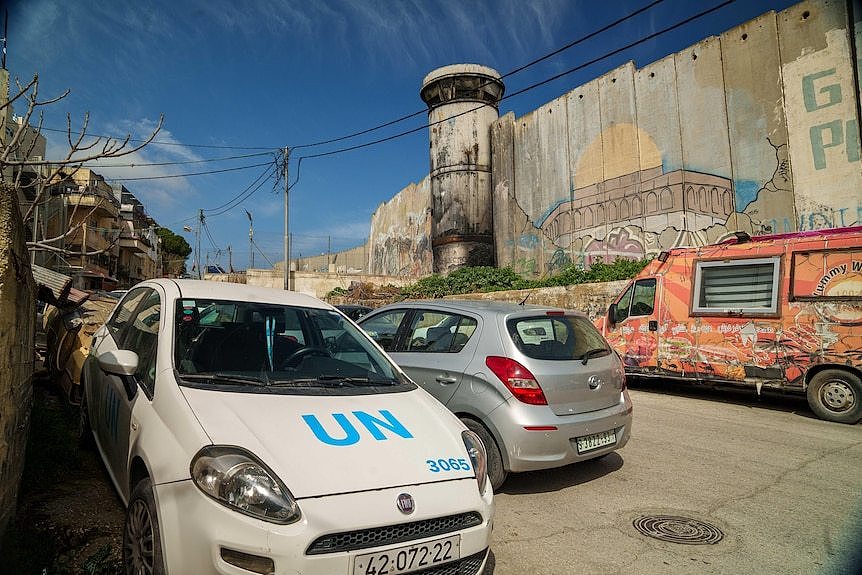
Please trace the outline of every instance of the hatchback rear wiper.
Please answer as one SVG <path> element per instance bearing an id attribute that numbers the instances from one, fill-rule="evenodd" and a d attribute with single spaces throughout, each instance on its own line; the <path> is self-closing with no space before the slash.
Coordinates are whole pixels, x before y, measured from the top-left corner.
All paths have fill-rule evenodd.
<path id="1" fill-rule="evenodd" d="M 216 373 L 212 374 L 207 373 L 203 374 L 180 374 L 181 378 L 196 380 L 244 384 L 258 386 L 266 386 L 268 380 L 257 376 L 244 375 L 238 374 Z"/>
<path id="2" fill-rule="evenodd" d="M 607 348 L 596 348 L 586 351 L 581 357 L 583 365 L 586 365 L 589 359 L 589 358 L 598 356 L 603 355 L 609 351 Z"/>

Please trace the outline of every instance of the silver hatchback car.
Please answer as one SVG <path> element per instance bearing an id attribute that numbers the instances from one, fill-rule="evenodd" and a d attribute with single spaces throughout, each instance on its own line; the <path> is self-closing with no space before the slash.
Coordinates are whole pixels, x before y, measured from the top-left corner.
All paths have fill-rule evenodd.
<path id="1" fill-rule="evenodd" d="M 552 468 L 602 456 L 625 446 L 631 434 L 632 404 L 626 389 L 624 369 L 620 359 L 585 315 L 574 311 L 501 302 L 436 300 L 403 302 L 382 307 L 358 320 L 360 325 L 416 383 L 435 396 L 484 440 L 488 454 L 488 474 L 495 489 L 502 485 L 508 473 Z"/>

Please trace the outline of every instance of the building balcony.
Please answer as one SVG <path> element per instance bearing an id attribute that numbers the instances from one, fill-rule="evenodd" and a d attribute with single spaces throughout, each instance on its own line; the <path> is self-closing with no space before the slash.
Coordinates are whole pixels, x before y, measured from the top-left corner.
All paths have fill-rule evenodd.
<path id="1" fill-rule="evenodd" d="M 67 210 L 73 210 L 77 205 L 79 214 L 82 208 L 89 211 L 95 208 L 94 214 L 97 218 L 106 217 L 114 219 L 118 217 L 119 211 L 117 205 L 110 199 L 99 194 L 85 193 L 72 193 L 65 196 L 67 204 Z"/>

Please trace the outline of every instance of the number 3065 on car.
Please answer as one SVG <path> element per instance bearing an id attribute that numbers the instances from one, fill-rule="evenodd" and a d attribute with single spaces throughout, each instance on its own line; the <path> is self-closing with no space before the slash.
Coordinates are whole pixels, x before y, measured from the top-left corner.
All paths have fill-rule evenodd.
<path id="1" fill-rule="evenodd" d="M 358 556 L 354 564 L 354 575 L 396 575 L 416 571 L 427 567 L 452 561 L 460 558 L 460 536 L 454 536 L 421 544 L 407 546 L 386 551 Z"/>

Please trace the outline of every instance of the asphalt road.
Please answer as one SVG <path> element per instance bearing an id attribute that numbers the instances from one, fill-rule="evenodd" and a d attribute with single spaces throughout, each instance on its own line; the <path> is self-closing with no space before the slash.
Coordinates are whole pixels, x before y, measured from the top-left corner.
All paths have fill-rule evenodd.
<path id="1" fill-rule="evenodd" d="M 753 392 L 722 392 L 685 386 L 667 394 L 655 386 L 631 389 L 635 411 L 632 437 L 625 449 L 604 458 L 559 469 L 511 476 L 496 496 L 497 512 L 493 548 L 493 575 L 660 574 L 677 573 L 718 574 L 805 574 L 862 573 L 862 425 L 851 426 L 820 421 L 809 411 L 804 399 L 773 397 L 757 400 Z M 649 526 L 685 540 L 719 537 L 709 526 L 718 528 L 724 536 L 717 543 L 693 545 L 658 540 L 637 532 L 632 522 L 648 516 L 685 517 L 708 523 L 709 527 L 671 521 L 647 522 Z"/>

